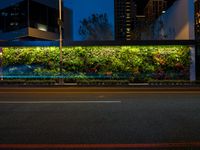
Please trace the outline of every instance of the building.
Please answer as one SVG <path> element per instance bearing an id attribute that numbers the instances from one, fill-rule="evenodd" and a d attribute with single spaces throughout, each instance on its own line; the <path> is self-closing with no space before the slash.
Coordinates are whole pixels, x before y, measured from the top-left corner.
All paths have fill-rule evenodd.
<path id="1" fill-rule="evenodd" d="M 190 0 L 176 0 L 171 7 L 167 9 L 165 13 L 164 13 L 154 21 L 154 39 L 160 40 L 158 39 L 175 40 L 193 40 L 195 39 L 194 28 L 194 21 L 195 23 L 194 16 L 194 2 Z"/>
<path id="2" fill-rule="evenodd" d="M 59 39 L 58 18 L 58 0 L 4 0 L 0 0 L 0 39 L 1 41 L 10 40 L 57 40 Z"/>
<path id="3" fill-rule="evenodd" d="M 195 36 L 196 40 L 200 40 L 200 1 L 198 0 L 196 0 L 195 3 Z"/>
<path id="4" fill-rule="evenodd" d="M 136 7 L 137 9 L 136 5 L 135 0 L 115 0 L 114 2 L 115 20 L 115 40 L 120 41 L 128 41 L 133 40 L 135 39 L 135 35 L 136 19 L 136 11 L 137 13 Z"/>
<path id="5" fill-rule="evenodd" d="M 200 78 L 200 66 L 199 68 L 200 64 L 200 41 L 199 43 L 200 39 L 200 0 L 195 0 L 195 40 L 196 38 L 198 45 L 197 43 L 196 50 L 196 74 L 198 81 Z"/>
<path id="6" fill-rule="evenodd" d="M 148 22 L 151 23 L 155 21 L 162 13 L 166 11 L 167 5 L 167 1 L 165 0 L 149 0 L 144 10 L 144 13 L 146 17 Z"/>
<path id="7" fill-rule="evenodd" d="M 149 28 L 149 33 L 147 37 L 147 39 L 161 40 L 194 40 L 194 2 L 190 0 L 178 0 L 171 2 L 171 5 L 168 5 L 166 10 L 152 22 Z"/>
<path id="8" fill-rule="evenodd" d="M 145 38 L 145 34 L 143 33 L 147 32 L 148 28 L 148 24 L 146 20 L 146 17 L 143 15 L 137 15 L 136 18 L 136 29 L 135 34 L 136 32 L 135 36 L 136 34 L 136 39 L 139 40 L 144 40 Z"/>
<path id="9" fill-rule="evenodd" d="M 73 41 L 73 11 L 71 9 L 64 7 L 63 12 L 64 10 L 64 30 L 63 28 L 64 32 L 64 36 L 65 40 L 69 41 Z"/>

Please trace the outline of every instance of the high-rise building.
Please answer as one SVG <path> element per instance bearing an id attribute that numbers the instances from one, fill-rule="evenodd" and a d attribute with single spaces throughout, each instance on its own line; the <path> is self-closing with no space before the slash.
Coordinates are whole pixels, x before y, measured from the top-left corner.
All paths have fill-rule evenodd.
<path id="1" fill-rule="evenodd" d="M 9 40 L 56 40 L 59 38 L 58 19 L 58 0 L 0 0 L 0 41 Z"/>
<path id="2" fill-rule="evenodd" d="M 200 40 L 200 0 L 196 0 L 195 3 L 195 36 L 196 40 Z"/>
<path id="3" fill-rule="evenodd" d="M 145 32 L 147 31 L 148 27 L 148 25 L 146 21 L 146 17 L 143 15 L 137 15 L 136 18 L 136 28 L 135 35 L 137 40 L 144 40 L 145 38 Z"/>
<path id="4" fill-rule="evenodd" d="M 196 47 L 196 74 L 198 81 L 200 78 L 200 67 L 199 69 L 200 63 L 200 42 L 199 44 L 200 40 L 200 0 L 196 0 L 195 3 L 195 39 L 196 39 L 198 43 Z"/>
<path id="5" fill-rule="evenodd" d="M 73 39 L 73 10 L 68 8 L 64 8 L 63 12 L 64 10 L 64 19 L 63 17 L 64 21 L 64 28 L 63 26 L 64 30 L 64 38 L 68 41 L 72 41 Z"/>
<path id="6" fill-rule="evenodd" d="M 149 0 L 144 10 L 144 13 L 146 17 L 148 22 L 151 23 L 157 19 L 162 13 L 164 13 L 167 8 L 167 1 L 165 0 Z"/>
<path id="7" fill-rule="evenodd" d="M 136 19 L 136 5 L 135 0 L 116 0 L 114 1 L 115 11 L 115 40 L 122 41 L 128 41 L 133 40 L 135 39 L 135 35 Z"/>

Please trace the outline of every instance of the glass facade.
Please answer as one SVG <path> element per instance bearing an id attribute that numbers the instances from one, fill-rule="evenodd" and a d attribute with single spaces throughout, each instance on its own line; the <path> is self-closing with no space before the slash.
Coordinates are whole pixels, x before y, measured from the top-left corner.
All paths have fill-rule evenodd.
<path id="1" fill-rule="evenodd" d="M 0 11 L 0 33 L 8 32 L 21 29 L 27 27 L 28 18 L 27 17 L 28 12 L 27 1 L 23 1 L 21 2 L 16 4 L 1 10 Z"/>
<path id="2" fill-rule="evenodd" d="M 52 32 L 58 33 L 58 26 L 57 22 L 58 18 L 58 10 L 36 2 L 32 0 L 30 0 L 29 3 L 29 17 L 30 27 L 36 28 L 40 30 Z"/>
<path id="3" fill-rule="evenodd" d="M 200 1 L 196 1 L 195 4 L 195 36 L 196 40 L 200 40 Z"/>
<path id="4" fill-rule="evenodd" d="M 195 39 L 197 40 L 198 44 L 196 47 L 196 76 L 199 81 L 200 78 L 200 66 L 199 68 L 200 64 L 200 47 L 199 43 L 200 37 L 200 1 L 198 0 L 195 2 Z"/>
<path id="5" fill-rule="evenodd" d="M 52 32 L 57 33 L 58 33 L 58 27 L 57 23 L 58 15 L 58 10 L 55 8 L 50 7 L 34 1 L 35 0 L 25 0 L 23 1 L 15 4 L 8 7 L 4 9 L 0 10 L 0 33 L 3 33 L 18 30 L 26 27 L 30 27 L 35 28 L 39 30 Z"/>
<path id="6" fill-rule="evenodd" d="M 115 40 L 120 41 L 126 41 L 135 40 L 136 38 L 135 30 L 136 28 L 136 5 L 135 1 L 131 0 L 123 1 L 125 0 L 116 0 L 114 1 L 115 9 Z"/>

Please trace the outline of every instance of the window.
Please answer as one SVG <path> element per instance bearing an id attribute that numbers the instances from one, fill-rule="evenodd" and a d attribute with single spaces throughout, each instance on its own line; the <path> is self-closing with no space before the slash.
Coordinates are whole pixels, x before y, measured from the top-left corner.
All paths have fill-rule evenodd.
<path id="1" fill-rule="evenodd" d="M 7 32 L 21 29 L 26 27 L 27 25 L 27 1 L 23 1 L 7 8 L 0 10 L 0 23 L 1 21 L 0 28 L 0 32 Z"/>
<path id="2" fill-rule="evenodd" d="M 30 0 L 30 6 L 29 4 L 30 10 L 30 27 L 36 28 L 40 30 L 52 32 L 58 32 L 58 26 L 57 22 L 58 16 L 58 10 L 54 8 L 49 7 L 45 5 L 38 3 L 34 1 Z"/>

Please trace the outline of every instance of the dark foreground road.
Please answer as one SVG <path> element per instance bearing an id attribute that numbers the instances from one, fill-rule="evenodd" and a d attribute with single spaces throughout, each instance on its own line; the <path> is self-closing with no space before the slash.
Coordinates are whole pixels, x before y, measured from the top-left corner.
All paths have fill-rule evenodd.
<path id="1" fill-rule="evenodd" d="M 17 148 L 44 148 L 48 149 L 52 147 L 65 149 L 72 148 L 76 149 L 85 147 L 95 149 L 113 148 L 118 149 L 140 149 L 140 150 L 152 148 L 157 149 L 175 148 L 192 150 L 200 149 L 200 93 L 199 89 L 147 89 L 105 89 L 77 88 L 79 89 L 62 88 L 50 89 L 52 88 L 42 89 L 33 88 L 31 89 L 8 89 L 2 88 L 0 91 L 0 149 Z M 11 145 L 13 144 L 21 144 L 19 145 Z"/>

